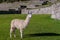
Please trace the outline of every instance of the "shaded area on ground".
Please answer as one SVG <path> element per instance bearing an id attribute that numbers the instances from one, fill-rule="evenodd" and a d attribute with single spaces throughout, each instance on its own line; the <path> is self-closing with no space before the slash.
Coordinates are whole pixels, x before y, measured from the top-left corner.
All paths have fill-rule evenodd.
<path id="1" fill-rule="evenodd" d="M 46 36 L 60 36 L 60 34 L 54 33 L 37 33 L 33 34 L 28 34 L 24 35 L 24 39 L 26 37 L 35 37 Z"/>

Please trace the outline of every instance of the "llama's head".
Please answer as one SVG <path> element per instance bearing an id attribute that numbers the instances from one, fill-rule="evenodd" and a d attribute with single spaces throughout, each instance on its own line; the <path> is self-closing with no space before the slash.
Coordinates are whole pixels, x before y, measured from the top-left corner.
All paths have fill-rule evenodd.
<path id="1" fill-rule="evenodd" d="M 32 18 L 30 17 L 32 17 L 32 12 L 28 12 L 28 17 Z"/>

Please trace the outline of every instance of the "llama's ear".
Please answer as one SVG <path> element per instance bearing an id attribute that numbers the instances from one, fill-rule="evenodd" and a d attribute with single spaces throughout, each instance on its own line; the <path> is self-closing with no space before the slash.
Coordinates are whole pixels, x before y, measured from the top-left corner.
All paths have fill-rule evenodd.
<path id="1" fill-rule="evenodd" d="M 32 14 L 32 10 L 30 13 L 28 10 L 28 14 Z"/>

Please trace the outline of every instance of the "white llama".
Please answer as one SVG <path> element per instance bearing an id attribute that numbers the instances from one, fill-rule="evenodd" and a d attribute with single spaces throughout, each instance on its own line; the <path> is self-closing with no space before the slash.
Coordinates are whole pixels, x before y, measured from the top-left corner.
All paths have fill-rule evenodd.
<path id="1" fill-rule="evenodd" d="M 25 20 L 15 19 L 11 21 L 11 25 L 10 32 L 10 39 L 12 36 L 12 32 L 14 32 L 14 37 L 16 37 L 15 32 L 16 29 L 19 29 L 21 36 L 21 40 L 23 37 L 23 32 L 22 34 L 23 30 L 24 29 L 25 29 L 28 24 L 30 19 L 32 15 L 32 12 L 29 13 L 28 11 L 28 14 Z"/>

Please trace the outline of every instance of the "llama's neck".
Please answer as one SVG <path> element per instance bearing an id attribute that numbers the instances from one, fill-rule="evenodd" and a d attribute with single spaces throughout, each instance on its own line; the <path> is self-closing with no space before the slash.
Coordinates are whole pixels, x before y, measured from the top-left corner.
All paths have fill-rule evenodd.
<path id="1" fill-rule="evenodd" d="M 25 23 L 28 24 L 30 20 L 30 17 L 27 16 L 25 20 Z"/>

